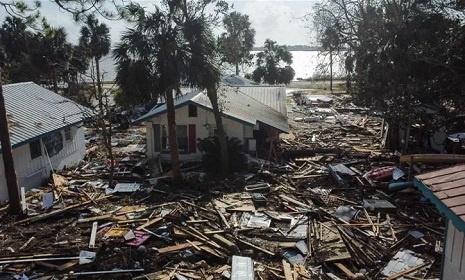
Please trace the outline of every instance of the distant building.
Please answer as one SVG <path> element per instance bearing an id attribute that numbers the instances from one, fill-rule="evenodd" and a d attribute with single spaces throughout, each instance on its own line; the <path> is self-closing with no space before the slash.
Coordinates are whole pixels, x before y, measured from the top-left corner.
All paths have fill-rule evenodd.
<path id="1" fill-rule="evenodd" d="M 52 169 L 58 170 L 75 165 L 84 158 L 86 152 L 83 126 L 83 121 L 91 115 L 90 110 L 74 102 L 31 82 L 3 85 L 3 91 L 8 121 L 11 145 L 19 186 L 28 189 L 39 187 L 50 175 Z M 0 155 L 0 204 L 8 201 L 8 195 L 3 160 Z"/>

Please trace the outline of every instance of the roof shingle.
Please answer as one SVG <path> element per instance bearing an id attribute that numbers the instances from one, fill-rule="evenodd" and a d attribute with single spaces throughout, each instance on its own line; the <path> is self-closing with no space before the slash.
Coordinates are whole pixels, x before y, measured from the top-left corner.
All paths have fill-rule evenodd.
<path id="1" fill-rule="evenodd" d="M 426 197 L 430 198 L 437 208 L 453 221 L 455 226 L 461 230 L 465 229 L 465 166 L 464 164 L 419 175 L 415 177 L 420 184 L 416 184 Z"/>

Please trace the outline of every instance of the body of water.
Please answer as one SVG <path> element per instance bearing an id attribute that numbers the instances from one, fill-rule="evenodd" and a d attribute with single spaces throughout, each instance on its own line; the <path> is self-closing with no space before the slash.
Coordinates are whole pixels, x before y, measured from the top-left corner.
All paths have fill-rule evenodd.
<path id="1" fill-rule="evenodd" d="M 292 68 L 295 70 L 295 75 L 294 80 L 300 79 L 311 78 L 317 75 L 329 75 L 329 67 L 327 66 L 329 61 L 329 56 L 317 51 L 291 51 L 293 58 Z M 116 76 L 116 69 L 114 60 L 109 55 L 101 60 L 101 69 L 104 74 L 104 81 L 113 81 Z M 334 59 L 333 68 L 333 76 L 339 76 L 342 74 L 340 69 L 342 69 L 339 59 Z M 251 73 L 254 68 L 253 64 L 252 66 L 243 66 L 241 70 L 241 76 L 245 73 Z M 234 67 L 229 67 L 224 70 L 224 74 L 234 74 Z M 325 67 L 321 67 L 321 65 L 326 65 Z M 259 52 L 251 52 L 255 54 Z"/>

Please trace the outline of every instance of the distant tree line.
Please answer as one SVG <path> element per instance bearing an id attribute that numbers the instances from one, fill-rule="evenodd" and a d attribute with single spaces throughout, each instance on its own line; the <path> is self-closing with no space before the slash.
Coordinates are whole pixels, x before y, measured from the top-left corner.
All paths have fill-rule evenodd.
<path id="1" fill-rule="evenodd" d="M 289 52 L 290 51 L 321 51 L 324 49 L 320 46 L 316 46 L 300 45 L 288 45 L 286 46 Z M 260 46 L 262 47 L 253 47 L 252 51 L 263 51 L 265 50 L 265 46 Z"/>

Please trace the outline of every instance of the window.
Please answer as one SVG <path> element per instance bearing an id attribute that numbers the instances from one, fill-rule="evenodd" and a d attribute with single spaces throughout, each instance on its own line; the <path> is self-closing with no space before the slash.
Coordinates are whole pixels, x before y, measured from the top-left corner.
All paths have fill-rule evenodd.
<path id="1" fill-rule="evenodd" d="M 177 125 L 176 128 L 177 138 L 179 153 L 188 153 L 188 126 L 186 125 Z M 164 152 L 168 152 L 170 151 L 168 135 L 168 128 L 166 125 L 162 125 L 161 132 L 161 137 L 162 151 Z"/>
<path id="2" fill-rule="evenodd" d="M 40 157 L 42 155 L 41 150 L 40 140 L 37 140 L 30 143 L 29 143 L 31 158 L 31 160 Z"/>
<path id="3" fill-rule="evenodd" d="M 67 141 L 71 141 L 72 140 L 71 129 L 72 128 L 69 127 L 65 128 L 64 132 L 65 136 L 65 140 Z"/>
<path id="4" fill-rule="evenodd" d="M 188 107 L 188 116 L 191 117 L 197 117 L 197 106 L 192 104 L 189 104 Z"/>
<path id="5" fill-rule="evenodd" d="M 42 140 L 46 149 L 46 153 L 47 153 L 49 157 L 51 157 L 59 153 L 63 148 L 63 140 L 62 135 L 60 132 L 56 132 L 44 137 Z"/>

